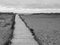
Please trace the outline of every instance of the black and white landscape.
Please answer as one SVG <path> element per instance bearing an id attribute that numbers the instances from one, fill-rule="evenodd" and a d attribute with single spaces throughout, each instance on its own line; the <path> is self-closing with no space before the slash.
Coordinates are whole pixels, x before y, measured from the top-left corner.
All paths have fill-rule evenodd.
<path id="1" fill-rule="evenodd" d="M 60 45 L 60 0 L 0 0 L 0 45 Z"/>
<path id="2" fill-rule="evenodd" d="M 13 13 L 5 13 L 1 12 L 0 15 L 0 45 L 10 45 L 12 43 L 11 40 L 13 38 L 13 34 L 15 22 L 15 14 Z"/>
<path id="3" fill-rule="evenodd" d="M 21 15 L 20 18 L 22 18 L 22 19 L 26 26 L 31 32 L 34 37 L 35 41 L 40 45 L 60 45 L 60 39 L 59 41 L 60 37 L 60 13 L 38 13 L 40 14 L 36 13 L 34 14 L 27 14 L 23 15 L 25 14 L 19 14 Z"/>
<path id="4" fill-rule="evenodd" d="M 1 12 L 0 15 L 0 45 L 60 45 L 60 13 L 35 13 L 27 14 L 29 13 L 24 14 L 12 13 L 5 13 Z"/>

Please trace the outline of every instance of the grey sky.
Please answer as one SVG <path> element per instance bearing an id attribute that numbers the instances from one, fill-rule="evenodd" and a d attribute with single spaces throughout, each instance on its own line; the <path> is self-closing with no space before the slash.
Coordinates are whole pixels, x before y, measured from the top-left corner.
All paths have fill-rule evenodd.
<path id="1" fill-rule="evenodd" d="M 11 7 L 10 6 L 12 7 L 19 8 L 60 8 L 60 0 L 0 0 L 0 5 L 5 6 Z"/>

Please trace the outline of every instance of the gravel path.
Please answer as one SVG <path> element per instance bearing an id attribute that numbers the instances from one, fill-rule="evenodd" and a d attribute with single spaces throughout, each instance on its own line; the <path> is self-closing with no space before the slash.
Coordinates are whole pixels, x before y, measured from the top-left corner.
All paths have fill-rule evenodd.
<path id="1" fill-rule="evenodd" d="M 31 33 L 24 23 L 21 19 L 21 17 L 20 19 L 18 15 L 16 15 L 16 17 L 15 21 L 16 21 L 14 34 L 15 35 L 13 41 L 12 39 L 13 44 L 11 45 L 18 45 L 16 44 L 21 45 L 39 45 L 37 43 L 33 38 L 32 34 Z"/>

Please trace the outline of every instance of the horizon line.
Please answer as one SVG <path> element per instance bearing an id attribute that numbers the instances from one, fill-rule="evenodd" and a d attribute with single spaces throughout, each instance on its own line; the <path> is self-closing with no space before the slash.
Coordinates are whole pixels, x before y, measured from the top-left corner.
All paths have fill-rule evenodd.
<path id="1" fill-rule="evenodd" d="M 47 8 L 43 9 L 45 8 L 41 9 L 37 9 L 39 8 L 34 9 L 26 8 L 12 8 L 4 7 L 0 6 L 0 12 L 8 12 L 21 13 L 60 13 L 60 9 L 56 8 L 58 9 L 48 8 Z"/>

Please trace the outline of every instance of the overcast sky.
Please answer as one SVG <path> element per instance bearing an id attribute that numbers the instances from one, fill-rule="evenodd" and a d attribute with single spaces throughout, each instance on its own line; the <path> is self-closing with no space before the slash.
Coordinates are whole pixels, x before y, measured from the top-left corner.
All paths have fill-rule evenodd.
<path id="1" fill-rule="evenodd" d="M 60 8 L 60 0 L 0 0 L 0 5 L 5 6 L 18 8 Z"/>

